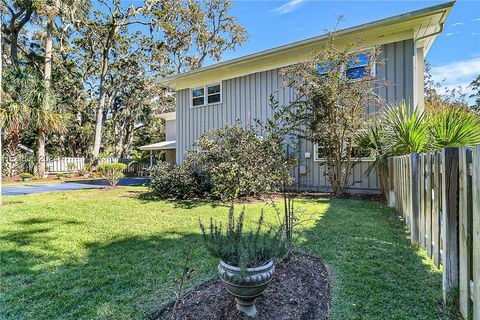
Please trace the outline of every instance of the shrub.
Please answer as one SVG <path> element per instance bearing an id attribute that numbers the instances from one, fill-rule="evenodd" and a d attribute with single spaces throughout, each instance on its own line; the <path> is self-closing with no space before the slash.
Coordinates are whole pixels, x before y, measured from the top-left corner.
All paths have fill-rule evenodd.
<path id="1" fill-rule="evenodd" d="M 290 183 L 291 157 L 286 157 L 287 152 L 282 142 L 272 136 L 259 137 L 257 130 L 243 128 L 240 124 L 219 129 L 214 129 L 202 134 L 196 144 L 198 150 L 187 153 L 185 162 L 198 167 L 208 178 L 212 185 L 212 195 L 223 200 L 228 200 L 244 196 L 255 196 L 279 190 L 284 183 Z"/>
<path id="2" fill-rule="evenodd" d="M 67 163 L 67 169 L 70 171 L 76 170 L 77 168 L 77 167 L 76 163 L 72 162 L 68 162 L 70 163 Z"/>
<path id="3" fill-rule="evenodd" d="M 64 173 L 58 173 L 56 174 L 57 178 L 62 179 L 64 177 Z"/>
<path id="4" fill-rule="evenodd" d="M 222 225 L 211 219 L 208 229 L 200 222 L 200 226 L 204 242 L 206 248 L 213 257 L 218 258 L 231 265 L 243 268 L 257 267 L 263 265 L 272 259 L 283 256 L 286 251 L 286 244 L 284 234 L 284 224 L 277 227 L 269 226 L 265 226 L 263 209 L 257 224 L 255 230 L 243 231 L 244 223 L 245 207 L 235 222 L 234 206 L 232 205 L 229 210 L 227 229 L 223 233 Z"/>
<path id="5" fill-rule="evenodd" d="M 23 172 L 24 173 L 20 173 L 19 175 L 22 180 L 27 180 L 33 178 L 33 175 L 29 173 Z"/>
<path id="6" fill-rule="evenodd" d="M 124 176 L 123 171 L 127 168 L 126 164 L 120 163 L 107 163 L 103 164 L 99 164 L 98 169 L 101 173 L 103 177 L 105 177 L 110 184 L 112 186 L 116 186 L 119 181 L 119 179 L 123 177 Z"/>
<path id="7" fill-rule="evenodd" d="M 149 187 L 153 195 L 161 198 L 188 199 L 204 196 L 209 189 L 209 186 L 204 177 L 192 167 L 189 163 L 185 163 L 179 166 L 178 165 L 162 161 L 149 170 L 150 178 L 150 182 Z"/>

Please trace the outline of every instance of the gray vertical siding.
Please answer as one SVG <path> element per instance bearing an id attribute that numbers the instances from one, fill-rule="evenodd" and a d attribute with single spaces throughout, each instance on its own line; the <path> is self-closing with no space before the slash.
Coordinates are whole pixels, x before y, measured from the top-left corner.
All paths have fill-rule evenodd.
<path id="1" fill-rule="evenodd" d="M 189 150 L 202 132 L 206 132 L 211 128 L 220 128 L 226 125 L 234 125 L 238 119 L 245 125 L 254 124 L 255 119 L 264 120 L 272 114 L 268 105 L 269 96 L 273 93 L 278 99 L 280 104 L 287 104 L 294 100 L 294 89 L 282 87 L 282 77 L 278 68 L 222 81 L 222 103 L 203 107 L 190 108 L 190 89 L 176 91 L 177 105 L 177 162 L 182 163 L 185 151 Z M 382 52 L 380 58 L 386 63 L 377 65 L 376 74 L 379 79 L 385 79 L 390 85 L 379 89 L 377 93 L 390 103 L 403 100 L 413 103 L 413 67 L 414 47 L 412 39 L 398 42 L 382 45 Z M 300 154 L 301 158 L 301 164 L 307 168 L 307 175 L 301 175 L 295 174 L 299 189 L 308 190 L 328 190 L 329 186 L 322 163 L 313 160 L 313 144 L 308 141 L 302 141 Z M 363 175 L 372 162 L 364 161 L 355 165 L 350 181 L 352 191 L 375 192 L 379 190 L 379 184 L 378 173 L 374 170 L 367 176 Z M 374 105 L 370 105 L 366 111 L 373 114 L 378 108 Z M 305 159 L 305 152 L 310 152 L 311 158 Z"/>

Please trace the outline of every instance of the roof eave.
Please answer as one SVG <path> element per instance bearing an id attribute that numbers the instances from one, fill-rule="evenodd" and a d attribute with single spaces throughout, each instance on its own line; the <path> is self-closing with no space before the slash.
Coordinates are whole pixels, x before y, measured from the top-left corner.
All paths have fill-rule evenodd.
<path id="1" fill-rule="evenodd" d="M 328 37 L 328 33 L 322 35 L 306 39 L 251 54 L 234 59 L 218 63 L 166 78 L 157 81 L 163 85 L 174 90 L 177 89 L 177 82 L 182 79 L 224 67 L 232 67 L 236 65 L 250 61 L 273 54 L 282 52 L 290 49 L 320 42 Z M 421 9 L 390 17 L 348 28 L 338 31 L 338 35 L 342 36 L 379 27 L 420 18 L 424 16 L 432 15 L 444 11 L 443 22 L 445 21 L 448 14 L 456 1 L 447 2 Z M 426 42 L 425 48 L 427 52 L 437 35 L 432 35 Z M 412 38 L 415 36 L 412 33 Z"/>

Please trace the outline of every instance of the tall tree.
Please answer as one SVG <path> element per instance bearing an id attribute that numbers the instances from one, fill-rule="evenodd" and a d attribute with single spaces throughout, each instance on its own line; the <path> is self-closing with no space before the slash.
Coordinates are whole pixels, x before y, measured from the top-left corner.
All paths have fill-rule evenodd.
<path id="1" fill-rule="evenodd" d="M 480 74 L 470 85 L 471 89 L 472 87 L 473 92 L 470 96 L 470 98 L 474 99 L 473 106 L 472 104 L 471 108 L 479 113 L 480 113 Z"/>
<path id="2" fill-rule="evenodd" d="M 375 77 L 371 71 L 378 62 L 379 48 L 361 52 L 362 40 L 340 45 L 337 41 L 337 33 L 333 32 L 329 34 L 323 50 L 309 61 L 287 67 L 281 72 L 284 76 L 284 86 L 296 89 L 296 100 L 285 108 L 295 133 L 317 145 L 318 156 L 325 162 L 325 173 L 332 186 L 335 196 L 341 196 L 349 185 L 349 179 L 357 157 L 361 157 L 360 151 L 356 145 L 354 137 L 365 121 L 365 110 L 369 104 L 381 105 L 383 101 L 376 93 L 376 88 L 385 85 L 385 81 Z"/>
<path id="3" fill-rule="evenodd" d="M 84 0 L 47 0 L 47 1 L 41 13 L 43 13 L 45 17 L 45 22 L 46 26 L 45 31 L 45 47 L 44 70 L 44 86 L 45 92 L 44 101 L 42 104 L 43 113 L 47 111 L 49 107 L 48 102 L 52 100 L 47 96 L 51 95 L 52 54 L 53 40 L 54 25 L 56 17 L 70 21 L 85 17 L 84 11 L 88 6 L 88 2 Z M 38 125 L 38 173 L 41 177 L 45 174 L 46 166 L 45 168 L 46 160 L 45 147 L 47 132 L 43 131 L 51 126 L 46 125 Z"/>

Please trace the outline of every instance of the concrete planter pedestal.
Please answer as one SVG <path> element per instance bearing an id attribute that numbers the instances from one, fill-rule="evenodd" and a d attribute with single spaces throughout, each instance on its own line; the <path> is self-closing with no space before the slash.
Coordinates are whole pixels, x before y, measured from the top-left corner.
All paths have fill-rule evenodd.
<path id="1" fill-rule="evenodd" d="M 254 304 L 257 297 L 263 293 L 272 279 L 275 268 L 272 260 L 262 266 L 253 268 L 246 268 L 246 270 L 242 270 L 238 267 L 230 265 L 221 260 L 218 267 L 220 277 L 224 284 L 228 292 L 234 296 L 237 303 L 237 309 L 243 312 L 249 316 L 253 317 L 258 313 Z"/>

